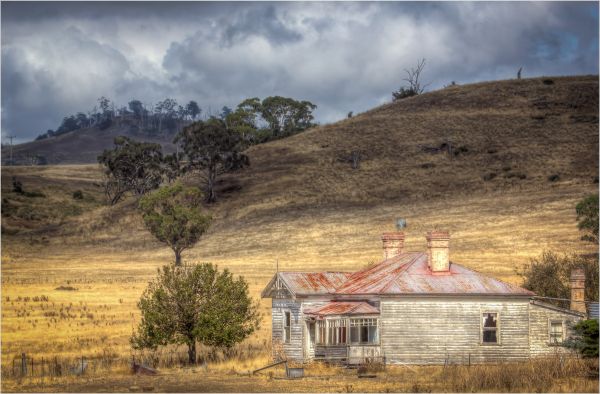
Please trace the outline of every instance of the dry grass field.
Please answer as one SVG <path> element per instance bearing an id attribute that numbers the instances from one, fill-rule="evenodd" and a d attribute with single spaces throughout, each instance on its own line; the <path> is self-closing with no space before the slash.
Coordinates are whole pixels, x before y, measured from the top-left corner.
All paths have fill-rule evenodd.
<path id="1" fill-rule="evenodd" d="M 383 106 L 335 124 L 319 127 L 289 138 L 249 148 L 251 167 L 224 177 L 218 188 L 220 202 L 208 208 L 216 219 L 208 234 L 182 258 L 189 262 L 213 262 L 248 279 L 252 295 L 256 298 L 273 274 L 278 260 L 280 270 L 355 270 L 382 257 L 380 233 L 393 230 L 396 217 L 407 218 L 407 250 L 425 249 L 424 232 L 436 228 L 451 231 L 451 260 L 518 285 L 515 269 L 546 250 L 581 253 L 597 249 L 579 239 L 574 208 L 579 199 L 598 190 L 598 78 L 594 76 L 559 78 L 504 81 L 452 87 Z M 129 360 L 131 353 L 128 340 L 138 319 L 137 300 L 158 267 L 174 260 L 171 251 L 153 239 L 143 226 L 132 197 L 112 208 L 104 205 L 98 165 L 2 167 L 2 361 L 4 390 L 96 391 L 100 389 L 120 391 L 137 383 L 122 370 L 117 377 L 98 376 L 42 387 L 36 379 L 18 382 L 6 378 L 14 357 L 24 352 L 38 360 L 49 357 Z M 217 375 L 167 369 L 163 377 L 147 378 L 157 390 L 182 391 L 421 391 L 405 382 L 420 382 L 403 375 L 402 386 L 379 382 L 320 380 L 301 386 L 283 380 L 236 375 L 267 363 L 270 350 L 270 300 L 262 300 L 263 323 L 260 330 L 236 350 L 235 366 L 228 361 L 209 363 Z M 583 380 L 571 386 L 560 380 L 553 381 L 552 391 L 589 391 L 589 381 Z M 46 197 L 26 197 L 12 192 L 11 176 L 17 176 L 26 191 L 41 191 Z M 359 169 L 353 170 L 349 163 L 340 159 L 359 149 L 363 158 Z M 452 144 L 454 153 L 431 151 L 445 142 Z M 75 190 L 83 191 L 83 200 L 72 198 Z M 191 175 L 184 180 L 192 185 L 198 181 Z M 423 386 L 436 390 L 431 379 Z"/>

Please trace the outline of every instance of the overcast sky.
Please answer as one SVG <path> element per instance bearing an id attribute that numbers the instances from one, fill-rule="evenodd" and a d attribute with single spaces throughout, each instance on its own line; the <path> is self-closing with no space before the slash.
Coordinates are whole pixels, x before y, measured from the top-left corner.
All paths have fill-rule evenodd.
<path id="1" fill-rule="evenodd" d="M 405 68 L 414 66 L 421 57 L 428 61 L 422 77 L 435 90 L 452 81 L 459 83 L 514 78 L 519 67 L 523 66 L 523 76 L 598 74 L 598 3 L 553 2 L 549 3 L 255 3 L 130 2 L 126 3 L 45 2 L 41 3 L 1 2 L 2 136 L 15 135 L 19 142 L 32 139 L 49 129 L 56 129 L 65 115 L 92 110 L 100 96 L 107 96 L 123 106 L 134 97 L 150 104 L 171 96 L 181 102 L 196 100 L 206 113 L 210 107 L 215 112 L 224 105 L 235 107 L 243 98 L 277 95 L 309 100 L 318 105 L 315 115 L 320 123 L 327 123 L 344 118 L 349 111 L 360 112 L 391 100 L 391 92 L 401 86 Z"/>

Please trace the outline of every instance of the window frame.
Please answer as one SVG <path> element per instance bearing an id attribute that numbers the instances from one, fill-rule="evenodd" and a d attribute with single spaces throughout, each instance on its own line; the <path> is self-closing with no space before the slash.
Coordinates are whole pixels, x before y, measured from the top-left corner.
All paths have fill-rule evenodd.
<path id="1" fill-rule="evenodd" d="M 551 346 L 562 346 L 565 340 L 565 329 L 566 323 L 564 319 L 555 319 L 549 318 L 548 321 L 548 344 Z M 553 323 L 560 323 L 561 329 L 561 336 L 560 341 L 553 341 L 552 331 L 552 327 Z"/>
<path id="2" fill-rule="evenodd" d="M 349 328 L 348 333 L 348 344 L 361 346 L 362 345 L 380 345 L 380 332 L 379 318 L 375 317 L 357 317 L 348 319 L 348 324 Z M 352 327 L 357 327 L 358 342 L 356 341 L 352 341 Z M 367 341 L 362 341 L 363 331 L 364 326 L 367 330 Z M 374 331 L 376 340 L 372 342 L 368 340 L 371 335 L 371 331 Z"/>
<path id="3" fill-rule="evenodd" d="M 330 319 L 326 319 L 327 341 L 327 345 L 333 346 L 348 345 L 348 318 L 332 318 Z M 342 336 L 344 339 L 342 342 Z"/>
<path id="4" fill-rule="evenodd" d="M 291 311 L 289 310 L 285 310 L 284 313 L 283 325 L 283 329 L 284 343 L 288 344 L 291 343 L 291 321 L 292 323 L 291 315 Z"/>
<path id="5" fill-rule="evenodd" d="M 479 315 L 480 329 L 480 345 L 485 346 L 499 346 L 502 344 L 501 337 L 501 315 L 499 311 L 482 310 Z M 493 328 L 486 328 L 484 321 L 484 316 L 489 314 L 496 314 L 496 327 L 492 329 Z M 484 331 L 496 331 L 496 342 L 484 342 Z"/>
<path id="6" fill-rule="evenodd" d="M 326 346 L 327 344 L 327 323 L 325 319 L 321 319 L 316 321 L 316 335 L 315 344 L 321 346 Z"/>

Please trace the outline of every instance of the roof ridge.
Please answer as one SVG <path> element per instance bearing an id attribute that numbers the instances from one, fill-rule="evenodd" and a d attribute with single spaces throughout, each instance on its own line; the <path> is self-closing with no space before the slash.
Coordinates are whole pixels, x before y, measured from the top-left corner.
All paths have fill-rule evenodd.
<path id="1" fill-rule="evenodd" d="M 417 252 L 416 256 L 410 261 L 401 265 L 401 270 L 382 288 L 380 292 L 383 293 L 387 291 L 391 286 L 394 283 L 396 283 L 396 279 L 397 279 L 399 275 L 407 270 L 409 266 L 413 265 L 421 256 L 425 254 L 424 252 Z"/>

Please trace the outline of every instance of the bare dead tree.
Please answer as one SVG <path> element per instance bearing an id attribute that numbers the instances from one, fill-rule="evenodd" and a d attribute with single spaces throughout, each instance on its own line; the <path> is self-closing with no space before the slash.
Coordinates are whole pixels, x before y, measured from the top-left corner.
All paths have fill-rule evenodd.
<path id="1" fill-rule="evenodd" d="M 418 62 L 416 66 L 409 69 L 403 70 L 407 73 L 407 77 L 402 80 L 408 82 L 408 87 L 403 86 L 399 90 L 392 93 L 393 99 L 394 101 L 413 96 L 418 95 L 423 93 L 425 89 L 429 84 L 423 85 L 421 81 L 421 75 L 424 69 L 426 63 L 426 59 L 424 58 Z"/>
<path id="2" fill-rule="evenodd" d="M 424 68 L 426 64 L 426 59 L 424 58 L 417 63 L 417 66 L 409 69 L 405 69 L 406 74 L 407 72 L 408 77 L 404 79 L 409 85 L 409 89 L 413 90 L 417 94 L 423 93 L 425 89 L 429 84 L 421 85 L 421 81 L 420 78 Z"/>
<path id="3" fill-rule="evenodd" d="M 520 67 L 517 73 L 517 79 L 521 79 L 521 77 L 522 67 Z"/>

